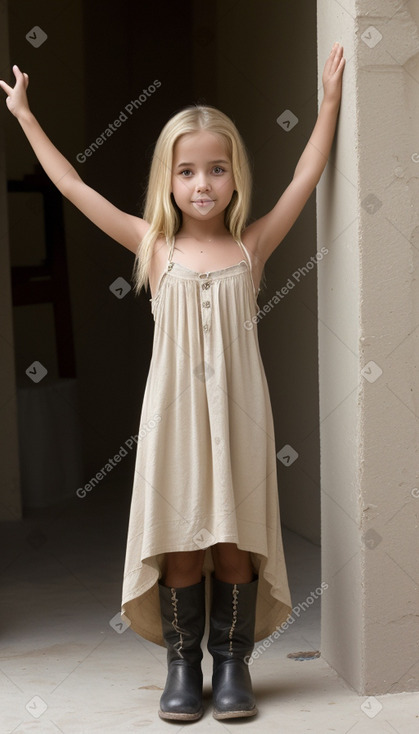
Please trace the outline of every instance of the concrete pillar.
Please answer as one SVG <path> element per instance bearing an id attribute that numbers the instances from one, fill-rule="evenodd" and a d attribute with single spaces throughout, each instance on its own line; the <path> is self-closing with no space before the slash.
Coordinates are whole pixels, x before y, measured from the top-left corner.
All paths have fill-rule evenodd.
<path id="1" fill-rule="evenodd" d="M 324 245 L 329 251 L 318 267 L 322 555 L 322 579 L 329 585 L 322 597 L 322 656 L 360 694 L 366 695 L 419 690 L 418 514 L 419 510 L 418 447 L 418 404 L 419 298 L 416 277 L 419 248 L 419 142 L 417 136 L 419 101 L 419 39 L 416 22 L 406 3 L 387 0 L 318 0 L 318 59 L 320 72 L 335 40 L 343 44 L 347 61 L 336 143 L 323 178 L 317 189 L 318 251 Z"/>
<path id="2" fill-rule="evenodd" d="M 2 91 L 0 122 L 0 339 L 1 343 L 0 352 L 0 461 L 1 471 L 0 494 L 0 521 L 21 520 L 22 507 L 21 503 L 18 443 L 14 343 L 10 269 L 9 240 L 7 206 L 7 183 L 5 152 L 5 128 L 7 116 L 11 115 L 4 105 L 5 93 Z M 7 2 L 0 2 L 0 77 L 10 79 L 9 47 L 8 40 Z"/>

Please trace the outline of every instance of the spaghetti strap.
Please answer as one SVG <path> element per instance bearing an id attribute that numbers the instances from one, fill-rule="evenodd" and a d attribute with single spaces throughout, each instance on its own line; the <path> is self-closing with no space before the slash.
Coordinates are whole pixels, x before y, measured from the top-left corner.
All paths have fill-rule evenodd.
<path id="1" fill-rule="evenodd" d="M 250 256 L 248 251 L 243 242 L 239 239 L 237 241 L 238 243 L 245 255 L 249 264 L 249 267 L 252 274 L 252 264 Z"/>
<path id="2" fill-rule="evenodd" d="M 169 251 L 167 263 L 171 262 L 173 255 L 174 246 L 175 242 L 175 238 L 176 237 L 172 236 L 172 239 L 170 243 L 166 237 L 169 248 Z"/>
<path id="3" fill-rule="evenodd" d="M 257 300 L 260 290 L 260 286 L 257 290 L 254 283 L 252 263 L 249 252 L 248 251 L 241 239 L 236 240 L 245 256 L 246 256 L 249 267 L 251 280 L 256 304 L 258 307 Z"/>

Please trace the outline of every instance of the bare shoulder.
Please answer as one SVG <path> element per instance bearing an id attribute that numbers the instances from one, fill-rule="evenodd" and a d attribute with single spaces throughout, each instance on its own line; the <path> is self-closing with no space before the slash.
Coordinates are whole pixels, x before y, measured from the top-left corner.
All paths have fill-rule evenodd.
<path id="1" fill-rule="evenodd" d="M 241 240 L 249 253 L 252 264 L 252 268 L 255 275 L 255 281 L 259 283 L 266 260 L 266 258 L 263 258 L 258 248 L 258 236 L 259 238 L 258 230 L 254 225 L 257 223 L 255 222 L 247 226 L 243 232 L 241 238 Z"/>
<path id="2" fill-rule="evenodd" d="M 127 220 L 133 233 L 133 236 L 123 243 L 126 247 L 136 254 L 139 245 L 142 241 L 150 226 L 148 222 L 138 216 L 125 213 L 126 220 Z"/>
<path id="3" fill-rule="evenodd" d="M 164 236 L 158 236 L 153 244 L 153 249 L 149 269 L 149 281 L 151 296 L 154 298 L 160 278 L 166 266 L 169 251 L 167 242 Z"/>
<path id="4" fill-rule="evenodd" d="M 257 290 L 260 284 L 265 263 L 265 259 L 262 258 L 258 250 L 258 241 L 255 229 L 251 223 L 242 233 L 241 240 L 248 252 L 251 261 L 254 286 Z"/>
<path id="5" fill-rule="evenodd" d="M 161 265 L 165 264 L 167 260 L 169 250 L 166 238 L 162 234 L 156 238 L 153 244 L 153 248 L 151 262 L 157 268 Z"/>
<path id="6" fill-rule="evenodd" d="M 254 260 L 263 266 L 268 258 L 262 249 L 260 244 L 261 240 L 261 217 L 248 225 L 243 232 L 242 237 L 243 242 Z"/>

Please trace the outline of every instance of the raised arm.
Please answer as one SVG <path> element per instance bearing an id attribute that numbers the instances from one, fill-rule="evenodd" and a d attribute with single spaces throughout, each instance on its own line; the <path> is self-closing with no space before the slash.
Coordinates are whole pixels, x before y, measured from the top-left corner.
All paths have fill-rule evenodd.
<path id="1" fill-rule="evenodd" d="M 293 178 L 272 210 L 262 217 L 248 226 L 244 235 L 257 259 L 265 262 L 287 234 L 298 217 L 319 181 L 327 162 L 334 137 L 341 96 L 342 75 L 345 63 L 343 56 L 343 47 L 335 43 L 325 65 L 322 78 L 324 94 L 315 126 L 295 169 Z"/>
<path id="2" fill-rule="evenodd" d="M 45 172 L 61 193 L 95 224 L 113 239 L 135 253 L 149 225 L 142 219 L 122 211 L 113 205 L 93 189 L 83 182 L 76 170 L 58 150 L 49 139 L 30 110 L 26 92 L 29 81 L 28 74 L 23 74 L 16 65 L 12 68 L 17 81 L 13 88 L 0 79 L 0 86 L 7 93 L 6 103 L 10 111 L 18 120 L 26 136 Z"/>

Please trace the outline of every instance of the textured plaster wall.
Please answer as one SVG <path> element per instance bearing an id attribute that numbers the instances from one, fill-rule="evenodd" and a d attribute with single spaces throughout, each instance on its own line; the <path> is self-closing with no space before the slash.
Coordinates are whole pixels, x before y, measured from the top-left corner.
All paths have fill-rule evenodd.
<path id="1" fill-rule="evenodd" d="M 347 61 L 337 143 L 318 191 L 318 238 L 331 250 L 319 273 L 319 340 L 322 537 L 322 574 L 330 589 L 322 597 L 322 655 L 359 693 L 372 694 L 417 690 L 419 677 L 419 618 L 417 565 L 418 551 L 418 426 L 417 344 L 418 302 L 416 275 L 419 238 L 418 145 L 416 134 L 419 97 L 417 6 L 410 3 L 368 0 L 337 3 L 333 0 L 320 0 L 318 7 L 319 56 L 335 39 L 344 44 Z"/>

